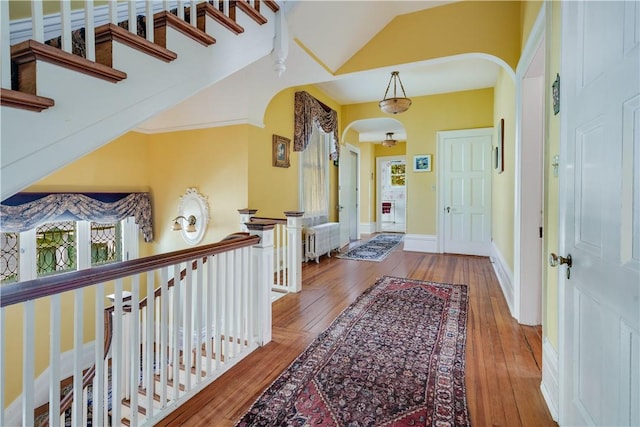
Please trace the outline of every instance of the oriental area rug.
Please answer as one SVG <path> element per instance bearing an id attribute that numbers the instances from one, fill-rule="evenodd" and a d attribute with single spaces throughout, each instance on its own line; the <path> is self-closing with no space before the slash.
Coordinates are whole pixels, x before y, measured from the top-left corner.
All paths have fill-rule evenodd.
<path id="1" fill-rule="evenodd" d="M 235 426 L 470 426 L 464 379 L 466 331 L 468 304 L 467 286 L 437 283 L 385 276 L 360 296 L 271 384 Z"/>
<path id="2" fill-rule="evenodd" d="M 394 248 L 403 240 L 403 234 L 380 234 L 367 241 L 338 255 L 338 258 L 353 260 L 374 261 L 379 262 L 385 259 Z"/>

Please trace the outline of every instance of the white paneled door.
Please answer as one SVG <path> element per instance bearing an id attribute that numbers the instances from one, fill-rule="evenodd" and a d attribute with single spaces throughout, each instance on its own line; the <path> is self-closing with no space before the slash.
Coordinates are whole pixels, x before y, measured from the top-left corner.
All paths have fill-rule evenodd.
<path id="1" fill-rule="evenodd" d="M 438 234 L 441 251 L 447 253 L 456 253 L 489 256 L 491 251 L 491 151 L 493 128 L 438 132 L 438 154 L 441 158 L 439 164 L 442 170 L 439 176 L 442 180 L 440 205 L 441 210 L 440 230 Z"/>
<path id="2" fill-rule="evenodd" d="M 560 323 L 559 350 L 560 360 L 560 425 L 606 425 L 635 426 L 640 425 L 640 114 L 640 3 L 635 1 L 581 1 L 562 3 L 563 34 L 560 111 L 562 126 L 560 208 L 560 229 L 559 250 L 566 263 L 559 266 L 560 299 L 559 303 Z M 571 255 L 571 269 L 567 262 Z"/>

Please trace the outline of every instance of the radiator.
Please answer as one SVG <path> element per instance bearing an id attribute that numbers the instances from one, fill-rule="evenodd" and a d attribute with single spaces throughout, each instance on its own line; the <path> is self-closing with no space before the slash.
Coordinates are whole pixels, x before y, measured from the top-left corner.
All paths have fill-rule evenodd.
<path id="1" fill-rule="evenodd" d="M 318 264 L 320 255 L 327 254 L 329 257 L 332 250 L 339 250 L 340 246 L 340 232 L 339 223 L 331 222 L 333 223 L 325 223 L 310 227 L 305 227 L 304 230 L 305 262 L 313 258 Z"/>

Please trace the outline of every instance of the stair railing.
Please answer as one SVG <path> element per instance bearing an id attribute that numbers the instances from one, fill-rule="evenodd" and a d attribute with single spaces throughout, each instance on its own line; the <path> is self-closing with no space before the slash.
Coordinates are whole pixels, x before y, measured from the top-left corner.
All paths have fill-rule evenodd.
<path id="1" fill-rule="evenodd" d="M 151 425 L 164 417 L 182 402 L 191 397 L 256 348 L 271 339 L 271 305 L 269 291 L 273 274 L 273 223 L 260 222 L 252 225 L 251 235 L 245 234 L 210 245 L 3 286 L 0 290 L 0 375 L 4 398 L 9 390 L 18 388 L 18 396 L 7 396 L 14 402 L 7 408 L 0 404 L 0 425 L 43 425 L 34 419 L 34 410 L 47 396 L 49 401 L 48 424 L 57 425 L 65 419 L 73 425 L 86 425 L 89 417 L 94 425 Z M 60 380 L 69 376 L 74 380 L 69 404 L 64 400 L 63 411 L 60 404 Z M 8 384 L 6 376 L 8 369 L 20 372 L 21 384 Z M 8 351 L 15 352 L 20 351 L 21 364 L 9 366 Z M 72 360 L 72 374 L 67 375 L 61 365 L 63 360 Z M 113 306 L 105 310 L 105 302 L 109 294 L 113 294 Z M 173 298 L 169 297 L 170 277 L 174 279 Z M 154 295 L 154 304 L 145 303 L 145 295 Z M 44 365 L 49 364 L 45 375 L 40 375 Z M 203 326 L 207 332 L 204 339 L 200 334 Z M 182 330 L 182 343 L 178 338 L 178 330 Z M 64 414 L 68 406 L 71 416 Z"/>
<path id="2" fill-rule="evenodd" d="M 268 218 L 256 216 L 257 209 L 239 209 L 241 228 L 245 232 L 247 229 L 247 223 L 254 221 L 271 221 L 275 223 L 274 234 L 274 279 L 272 289 L 277 292 L 300 292 L 302 287 L 301 271 L 303 258 L 302 247 L 302 221 L 303 212 L 293 211 L 288 211 L 284 212 L 286 218 Z"/>

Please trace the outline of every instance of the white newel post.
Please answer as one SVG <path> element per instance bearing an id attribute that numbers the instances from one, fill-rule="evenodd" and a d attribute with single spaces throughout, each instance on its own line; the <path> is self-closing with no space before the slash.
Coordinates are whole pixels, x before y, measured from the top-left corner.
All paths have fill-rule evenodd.
<path id="1" fill-rule="evenodd" d="M 289 281 L 293 292 L 300 292 L 302 287 L 301 279 L 302 277 L 302 226 L 303 216 L 304 212 L 296 211 L 285 211 L 284 213 L 287 219 L 288 247 L 287 251 L 289 271 Z"/>
<path id="2" fill-rule="evenodd" d="M 245 208 L 247 209 L 238 209 L 238 211 L 240 215 L 241 232 L 248 232 L 248 227 L 247 229 L 246 223 L 251 222 L 252 217 L 256 215 L 257 209 L 251 209 Z"/>
<path id="3" fill-rule="evenodd" d="M 256 235 L 260 237 L 260 242 L 252 247 L 252 267 L 253 273 L 252 282 L 252 286 L 255 286 L 255 308 L 257 312 L 256 325 L 257 337 L 259 345 L 264 345 L 271 341 L 272 329 L 271 288 L 273 284 L 274 270 L 273 264 L 274 250 L 273 239 L 275 223 L 271 221 L 257 221 L 255 222 L 247 222 L 246 225 L 251 235 Z"/>

